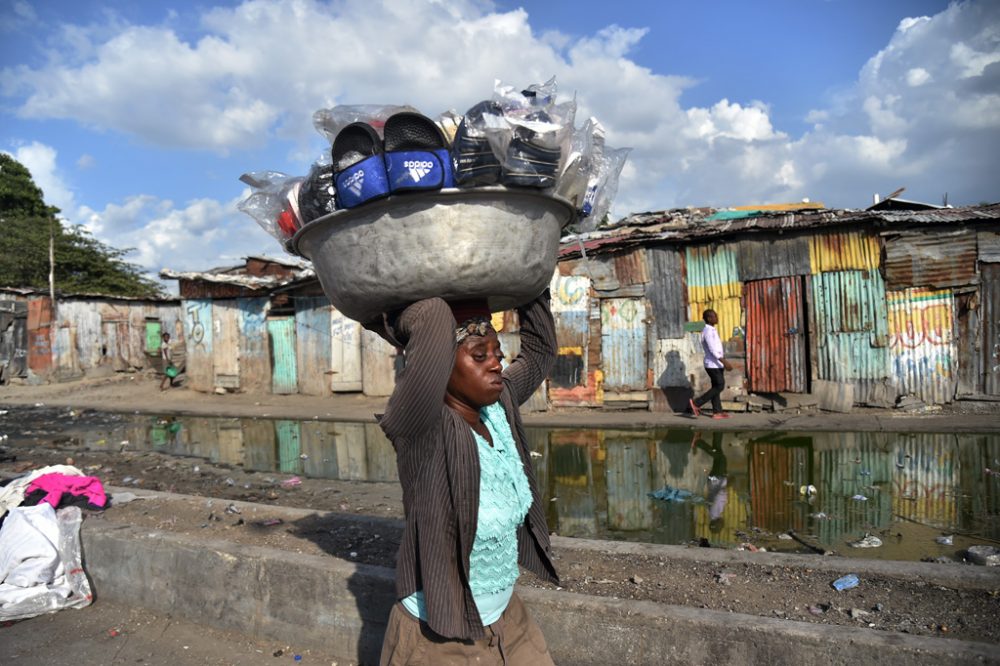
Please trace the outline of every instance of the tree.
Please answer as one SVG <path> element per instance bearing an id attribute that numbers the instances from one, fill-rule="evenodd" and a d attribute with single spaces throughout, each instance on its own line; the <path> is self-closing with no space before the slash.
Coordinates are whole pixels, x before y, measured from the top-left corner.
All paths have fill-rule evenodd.
<path id="1" fill-rule="evenodd" d="M 55 289 L 64 292 L 146 297 L 162 295 L 161 289 L 155 281 L 145 276 L 140 268 L 123 259 L 132 249 L 118 249 L 101 242 L 79 225 L 66 225 L 58 217 L 59 209 L 45 203 L 43 193 L 34 182 L 29 170 L 11 156 L 0 153 L 0 286 L 48 288 L 50 235 L 54 241 Z"/>

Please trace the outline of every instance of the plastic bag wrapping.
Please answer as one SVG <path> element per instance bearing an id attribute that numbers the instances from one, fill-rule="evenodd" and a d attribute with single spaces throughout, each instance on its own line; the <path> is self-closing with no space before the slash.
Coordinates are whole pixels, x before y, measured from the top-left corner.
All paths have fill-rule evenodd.
<path id="1" fill-rule="evenodd" d="M 603 220 L 617 191 L 618 180 L 630 149 L 614 149 L 605 144 L 605 128 L 594 118 L 589 118 L 582 127 L 574 131 L 570 143 L 571 147 L 556 192 L 573 203 L 578 210 L 581 220 L 577 227 L 581 231 L 592 230 Z"/>
<path id="2" fill-rule="evenodd" d="M 283 243 L 292 237 L 302 224 L 299 208 L 299 195 L 304 178 L 289 176 L 283 173 L 274 171 L 244 173 L 239 179 L 255 190 L 237 206 L 239 210 L 251 216 L 263 229 Z"/>
<path id="3" fill-rule="evenodd" d="M 492 99 L 501 109 L 504 122 L 498 127 L 487 125 L 485 131 L 493 151 L 500 159 L 503 169 L 503 185 L 548 189 L 556 186 L 563 161 L 563 156 L 567 154 L 574 123 L 576 108 L 576 99 L 556 104 L 556 85 L 554 77 L 543 84 L 532 84 L 520 91 L 496 79 Z"/>
<path id="4" fill-rule="evenodd" d="M 596 179 L 592 179 L 593 186 L 588 187 L 587 194 L 584 199 L 584 206 L 582 210 L 584 223 L 582 230 L 591 230 L 601 223 L 609 211 L 613 200 L 617 193 L 619 178 L 631 148 L 614 149 L 605 147 Z"/>
<path id="5" fill-rule="evenodd" d="M 0 603 L 0 621 L 18 620 L 56 611 L 66 608 L 82 608 L 92 603 L 92 589 L 82 565 L 82 554 L 80 538 L 80 526 L 82 522 L 82 514 L 79 507 L 69 506 L 58 510 L 50 520 L 55 520 L 58 537 L 53 545 L 58 561 L 52 569 L 50 582 L 35 581 L 32 586 L 20 586 L 9 583 L 6 579 L 0 585 L 4 592 L 4 598 L 10 599 L 10 603 Z M 4 524 L 4 531 L 13 513 L 13 509 Z M 39 504 L 46 507 L 51 508 L 49 504 Z"/>
<path id="6" fill-rule="evenodd" d="M 387 118 L 396 113 L 407 111 L 416 113 L 417 109 L 407 105 L 340 105 L 329 108 L 318 109 L 313 115 L 313 125 L 332 145 L 334 140 L 341 129 L 354 122 L 364 122 L 375 128 L 379 135 L 383 136 L 384 124 Z"/>

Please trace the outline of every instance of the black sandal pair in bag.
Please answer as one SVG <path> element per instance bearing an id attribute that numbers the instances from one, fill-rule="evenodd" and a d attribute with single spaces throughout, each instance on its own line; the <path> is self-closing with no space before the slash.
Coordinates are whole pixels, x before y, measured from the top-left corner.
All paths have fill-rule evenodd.
<path id="1" fill-rule="evenodd" d="M 561 150 L 544 146 L 539 135 L 523 126 L 516 128 L 507 149 L 504 165 L 496 156 L 482 130 L 486 123 L 483 117 L 494 116 L 502 118 L 503 112 L 499 104 L 492 101 L 484 101 L 472 107 L 465 115 L 456 133 L 453 150 L 455 157 L 455 180 L 459 186 L 484 186 L 500 184 L 517 187 L 544 188 L 553 187 L 556 183 Z M 547 116 L 534 119 L 548 121 Z"/>

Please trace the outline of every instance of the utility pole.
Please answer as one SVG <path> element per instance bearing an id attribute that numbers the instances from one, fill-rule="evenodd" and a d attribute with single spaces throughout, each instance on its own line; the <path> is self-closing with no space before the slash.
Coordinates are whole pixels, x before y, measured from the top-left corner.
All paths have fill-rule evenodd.
<path id="1" fill-rule="evenodd" d="M 54 320 L 56 308 L 56 304 L 54 286 L 54 238 L 53 219 L 50 219 L 49 227 L 50 229 L 49 256 L 49 262 L 50 266 L 49 275 L 49 279 L 50 301 Z"/>

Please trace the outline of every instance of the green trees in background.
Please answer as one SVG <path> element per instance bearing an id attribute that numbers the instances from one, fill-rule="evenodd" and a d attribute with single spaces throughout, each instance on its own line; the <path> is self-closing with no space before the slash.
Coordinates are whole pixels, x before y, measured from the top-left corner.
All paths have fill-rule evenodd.
<path id="1" fill-rule="evenodd" d="M 47 289 L 49 284 L 49 246 L 50 234 L 54 240 L 55 288 L 61 292 L 147 297 L 161 295 L 162 291 L 157 283 L 143 274 L 140 268 L 123 259 L 132 249 L 118 249 L 100 242 L 79 225 L 65 225 L 58 218 L 59 209 L 45 203 L 41 189 L 36 186 L 28 169 L 9 155 L 0 153 L 0 286 Z"/>

